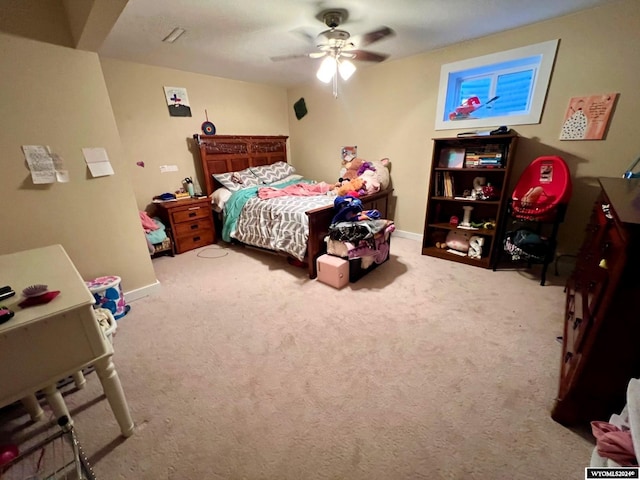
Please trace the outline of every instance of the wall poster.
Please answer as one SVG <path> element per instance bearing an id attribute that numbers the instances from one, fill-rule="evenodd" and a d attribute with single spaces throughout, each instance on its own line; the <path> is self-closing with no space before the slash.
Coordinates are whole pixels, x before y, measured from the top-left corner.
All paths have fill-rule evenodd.
<path id="1" fill-rule="evenodd" d="M 560 136 L 560 140 L 599 140 L 603 139 L 618 93 L 606 93 L 606 94 L 577 97 L 571 98 L 566 112 Z"/>
<path id="2" fill-rule="evenodd" d="M 181 87 L 166 87 L 165 85 L 164 90 L 170 116 L 191 117 L 191 111 L 186 89 Z"/>

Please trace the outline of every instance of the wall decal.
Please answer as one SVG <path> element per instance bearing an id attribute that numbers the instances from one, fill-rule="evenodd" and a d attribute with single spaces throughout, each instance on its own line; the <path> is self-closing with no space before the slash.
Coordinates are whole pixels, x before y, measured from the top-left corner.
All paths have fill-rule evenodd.
<path id="1" fill-rule="evenodd" d="M 307 110 L 304 98 L 301 97 L 297 102 L 295 102 L 293 107 L 297 119 L 299 120 L 304 117 L 307 113 Z"/>

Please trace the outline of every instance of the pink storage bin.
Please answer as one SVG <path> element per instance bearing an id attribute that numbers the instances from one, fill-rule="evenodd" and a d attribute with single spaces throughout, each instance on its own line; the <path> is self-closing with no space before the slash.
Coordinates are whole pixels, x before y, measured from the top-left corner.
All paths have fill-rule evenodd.
<path id="1" fill-rule="evenodd" d="M 323 283 L 324 283 L 338 289 L 342 288 L 349 283 L 349 262 L 341 257 L 325 254 L 317 258 L 317 279 Z"/>

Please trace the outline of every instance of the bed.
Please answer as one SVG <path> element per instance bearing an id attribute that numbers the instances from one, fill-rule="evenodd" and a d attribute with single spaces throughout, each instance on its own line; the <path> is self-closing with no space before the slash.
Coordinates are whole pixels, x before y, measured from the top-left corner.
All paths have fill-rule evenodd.
<path id="1" fill-rule="evenodd" d="M 325 238 L 334 215 L 333 197 L 325 195 L 316 196 L 280 196 L 267 200 L 248 199 L 242 206 L 233 238 L 237 242 L 278 253 L 296 260 L 307 269 L 309 278 L 316 278 L 316 259 L 326 251 Z M 193 137 L 198 148 L 207 195 L 211 195 L 223 186 L 218 179 L 227 174 L 238 173 L 259 167 L 287 165 L 287 136 L 258 136 L 202 135 L 197 134 Z M 302 232 L 294 242 L 275 240 L 266 220 L 260 225 L 242 216 L 251 208 L 252 203 L 256 214 L 266 218 L 285 218 Z M 387 218 L 389 197 L 392 190 L 388 189 L 361 198 L 365 210 L 377 209 L 383 218 Z M 248 237 L 236 238 L 235 234 L 241 230 L 250 231 Z M 281 186 L 296 183 L 289 177 L 282 180 Z M 296 247 L 290 247 L 289 243 L 296 243 Z M 305 243 L 300 247 L 300 240 Z M 242 195 L 234 195 L 234 199 Z"/>

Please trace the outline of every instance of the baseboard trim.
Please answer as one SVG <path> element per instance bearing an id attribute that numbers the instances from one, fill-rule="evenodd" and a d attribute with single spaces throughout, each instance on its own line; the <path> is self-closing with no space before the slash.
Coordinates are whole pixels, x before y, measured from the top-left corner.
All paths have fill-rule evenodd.
<path id="1" fill-rule="evenodd" d="M 155 283 L 133 290 L 124 293 L 125 300 L 129 303 L 142 298 L 155 294 L 159 290 L 161 285 L 157 279 Z"/>
<path id="2" fill-rule="evenodd" d="M 393 235 L 398 237 L 405 238 L 417 241 L 422 242 L 423 235 L 411 232 L 403 231 L 397 229 L 393 231 Z"/>

